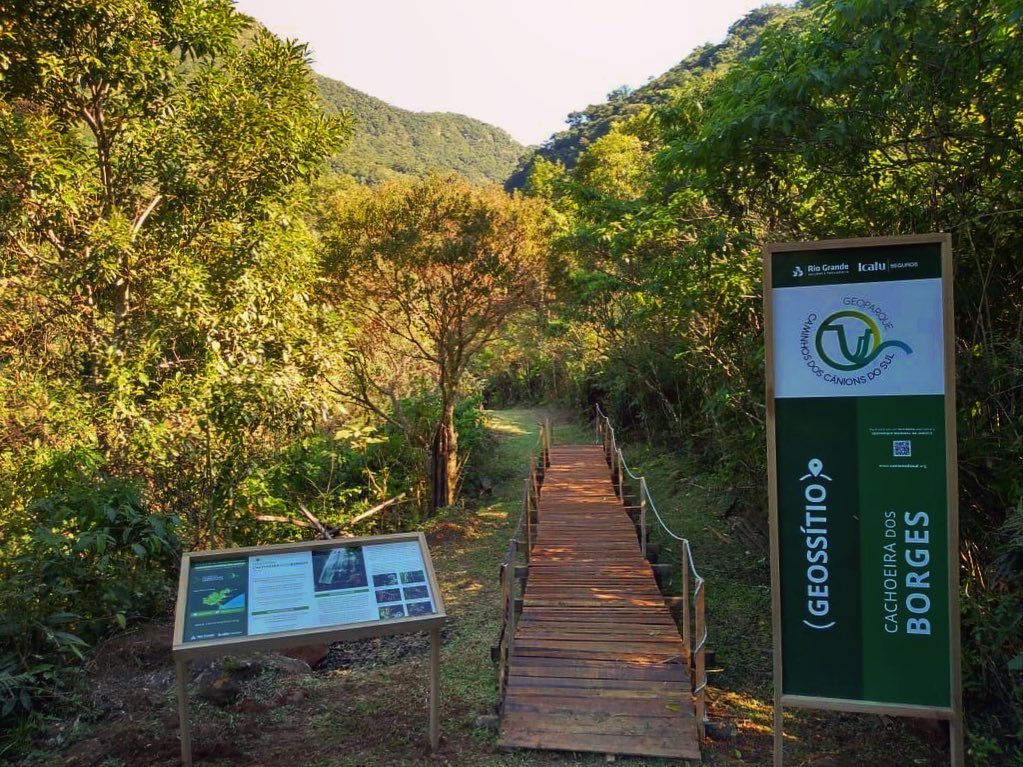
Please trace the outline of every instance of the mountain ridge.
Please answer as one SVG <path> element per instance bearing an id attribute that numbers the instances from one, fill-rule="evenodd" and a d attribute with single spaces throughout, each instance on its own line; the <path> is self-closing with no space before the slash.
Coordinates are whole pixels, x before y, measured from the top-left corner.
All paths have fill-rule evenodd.
<path id="1" fill-rule="evenodd" d="M 606 101 L 569 114 L 565 120 L 570 127 L 553 135 L 538 147 L 525 153 L 505 182 L 505 187 L 509 192 L 525 187 L 537 156 L 561 164 L 571 171 L 578 158 L 590 144 L 608 133 L 613 125 L 651 107 L 661 106 L 670 102 L 676 89 L 696 73 L 714 69 L 731 61 L 748 58 L 759 50 L 760 35 L 769 24 L 794 12 L 796 8 L 777 4 L 767 4 L 751 11 L 730 26 L 725 39 L 719 44 L 706 43 L 694 49 L 677 64 L 634 90 L 626 87 L 613 90 Z"/>
<path id="2" fill-rule="evenodd" d="M 464 115 L 448 112 L 416 112 L 397 107 L 335 79 L 316 73 L 315 80 L 325 108 L 330 112 L 345 111 L 355 119 L 355 131 L 351 141 L 330 163 L 334 171 L 354 178 L 361 183 L 376 184 L 398 177 L 423 175 L 432 171 L 454 171 L 477 183 L 504 183 L 529 148 L 518 143 L 503 129 Z"/>

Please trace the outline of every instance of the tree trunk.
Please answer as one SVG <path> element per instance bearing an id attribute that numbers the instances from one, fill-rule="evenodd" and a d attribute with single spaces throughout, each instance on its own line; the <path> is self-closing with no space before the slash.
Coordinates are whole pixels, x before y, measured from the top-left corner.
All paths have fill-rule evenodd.
<path id="1" fill-rule="evenodd" d="M 440 422 L 434 441 L 432 475 L 433 475 L 432 504 L 434 509 L 450 505 L 454 502 L 457 488 L 458 461 L 457 454 L 457 434 L 454 422 L 454 403 L 444 403 Z"/>
<path id="2" fill-rule="evenodd" d="M 447 496 L 445 502 L 445 507 L 455 503 L 458 486 L 458 452 L 457 447 L 458 437 L 454 421 L 454 404 L 452 403 L 445 407 L 442 419 L 442 428 L 446 429 L 447 441 L 447 451 L 445 468 Z"/>

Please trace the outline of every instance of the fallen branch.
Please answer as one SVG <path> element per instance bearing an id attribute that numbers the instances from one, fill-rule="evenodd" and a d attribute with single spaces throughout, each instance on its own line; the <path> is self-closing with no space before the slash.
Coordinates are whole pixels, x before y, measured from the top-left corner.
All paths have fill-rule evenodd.
<path id="1" fill-rule="evenodd" d="M 305 519 L 273 515 L 254 514 L 253 518 L 258 521 L 273 523 L 289 524 L 303 528 L 314 530 L 324 539 L 332 539 L 336 536 L 349 537 L 353 535 L 349 530 L 358 523 L 366 520 L 387 508 L 400 503 L 407 502 L 406 493 L 402 493 L 369 509 L 350 520 L 344 525 L 328 527 L 301 503 L 297 505 Z"/>
<path id="2" fill-rule="evenodd" d="M 406 500 L 406 492 L 401 494 L 382 503 L 366 511 L 354 518 L 348 523 L 347 527 L 351 527 L 360 522 L 372 516 L 386 508 Z"/>
<path id="3" fill-rule="evenodd" d="M 298 508 L 309 521 L 314 529 L 316 529 L 324 539 L 332 539 L 334 534 L 314 515 L 299 501 Z"/>
<path id="4" fill-rule="evenodd" d="M 252 516 L 256 521 L 275 523 L 292 524 L 304 528 L 315 529 L 313 525 L 307 521 L 288 517 L 272 515 L 262 515 L 256 514 Z"/>

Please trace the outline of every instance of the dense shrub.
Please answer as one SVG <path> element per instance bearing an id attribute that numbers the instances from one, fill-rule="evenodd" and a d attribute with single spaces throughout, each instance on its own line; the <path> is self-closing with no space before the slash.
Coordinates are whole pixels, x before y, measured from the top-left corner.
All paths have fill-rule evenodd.
<path id="1" fill-rule="evenodd" d="M 41 493 L 17 518 L 10 518 L 3 532 L 8 544 L 0 560 L 0 715 L 5 716 L 35 707 L 69 688 L 70 675 L 85 646 L 107 633 L 142 618 L 166 611 L 171 601 L 179 547 L 175 532 L 176 517 L 149 513 L 140 482 L 109 476 L 97 452 L 80 449 L 49 455 L 36 475 Z"/>

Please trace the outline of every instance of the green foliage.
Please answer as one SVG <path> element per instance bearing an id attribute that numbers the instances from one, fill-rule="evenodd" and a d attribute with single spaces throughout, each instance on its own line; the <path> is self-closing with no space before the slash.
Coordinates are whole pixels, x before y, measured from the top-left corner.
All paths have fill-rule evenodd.
<path id="1" fill-rule="evenodd" d="M 328 111 L 344 111 L 355 119 L 355 134 L 349 146 L 331 159 L 331 166 L 336 172 L 354 177 L 360 182 L 374 185 L 404 177 L 454 172 L 476 183 L 503 182 L 512 171 L 525 149 L 501 129 L 458 114 L 412 112 L 395 107 L 335 80 L 318 75 L 317 86 Z"/>
<path id="2" fill-rule="evenodd" d="M 177 518 L 149 512 L 139 483 L 114 478 L 104 471 L 100 454 L 87 448 L 46 454 L 31 474 L 38 497 L 27 509 L 25 516 L 7 527 L 9 545 L 0 563 L 0 719 L 30 708 L 68 689 L 70 672 L 66 665 L 82 658 L 84 647 L 107 632 L 162 607 L 171 593 L 171 578 L 179 545 L 175 533 Z"/>
<path id="3" fill-rule="evenodd" d="M 528 188 L 558 219 L 560 323 L 537 322 L 534 331 L 546 341 L 567 333 L 588 363 L 571 374 L 576 401 L 602 400 L 619 423 L 675 445 L 727 476 L 744 508 L 762 511 L 766 503 L 760 265 L 760 242 L 951 230 L 954 240 L 959 463 L 967 706 L 974 759 L 1005 765 L 1018 758 L 1021 685 L 1020 507 L 1023 485 L 1019 456 L 1023 450 L 1023 289 L 1023 227 L 1019 190 L 1023 175 L 1023 126 L 1017 119 L 1023 63 L 1019 8 L 999 2 L 817 0 L 786 11 L 767 11 L 736 27 L 724 47 L 695 52 L 672 77 L 671 99 L 656 105 L 654 122 L 620 111 L 644 90 L 574 118 L 573 142 L 552 141 L 540 154 L 564 165 L 537 161 Z M 533 342 L 519 368 L 538 369 L 549 346 Z M 1018 741 L 994 748 L 995 736 L 1009 733 Z"/>
<path id="4" fill-rule="evenodd" d="M 54 11 L 17 7 L 3 21 L 19 34 L 0 42 L 11 68 L 0 85 L 0 157 L 9 185 L 0 210 L 6 229 L 0 303 L 0 392 L 4 393 L 11 467 L 31 464 L 38 449 L 84 446 L 101 451 L 115 474 L 145 481 L 154 509 L 180 515 L 190 542 L 230 540 L 234 493 L 251 469 L 312 423 L 323 394 L 313 382 L 333 340 L 310 332 L 326 311 L 309 300 L 317 264 L 310 234 L 303 225 L 295 189 L 344 138 L 346 123 L 319 110 L 304 48 L 259 31 L 243 49 L 233 43 L 243 24 L 226 3 L 198 1 L 171 5 L 127 1 L 111 4 L 79 3 Z M 15 500 L 14 510 L 32 502 L 27 494 Z"/>
<path id="5" fill-rule="evenodd" d="M 346 326 L 313 293 L 319 267 L 312 234 L 303 222 L 303 185 L 350 132 L 345 118 L 322 113 L 304 47 L 256 30 L 239 46 L 246 23 L 225 0 L 117 0 L 101 3 L 74 0 L 66 3 L 26 2 L 0 7 L 0 226 L 0 477 L 3 646 L 0 679 L 4 714 L 46 702 L 66 688 L 67 668 L 84 646 L 105 632 L 167 607 L 178 533 L 187 545 L 243 542 L 259 535 L 251 520 L 252 487 L 293 442 L 344 415 L 322 382 L 322 369 L 340 357 Z"/>
<path id="6" fill-rule="evenodd" d="M 623 85 L 610 92 L 606 102 L 590 105 L 581 111 L 570 113 L 567 119 L 568 129 L 553 135 L 539 147 L 522 155 L 518 165 L 507 179 L 506 188 L 513 191 L 524 188 L 538 160 L 559 163 L 570 170 L 592 144 L 608 133 L 615 124 L 672 101 L 678 88 L 688 83 L 693 77 L 703 77 L 708 70 L 746 59 L 758 50 L 760 32 L 771 22 L 790 13 L 791 9 L 778 5 L 766 5 L 751 12 L 730 27 L 727 38 L 718 45 L 706 45 L 697 49 L 676 66 L 634 90 Z"/>
<path id="7" fill-rule="evenodd" d="M 435 472 L 434 505 L 453 503 L 459 470 L 459 436 L 454 419 L 455 406 L 467 389 L 469 364 L 502 330 L 505 322 L 538 298 L 544 277 L 546 231 L 542 207 L 532 200 L 509 197 L 498 186 L 478 187 L 454 175 L 435 176 L 413 181 L 393 182 L 376 189 L 355 189 L 326 201 L 320 212 L 320 226 L 337 296 L 360 328 L 352 341 L 348 380 L 338 386 L 350 399 L 403 429 L 411 442 L 433 449 L 433 433 L 425 438 L 403 406 L 403 400 L 418 400 L 417 391 L 436 391 L 440 401 L 437 460 L 442 467 Z"/>

